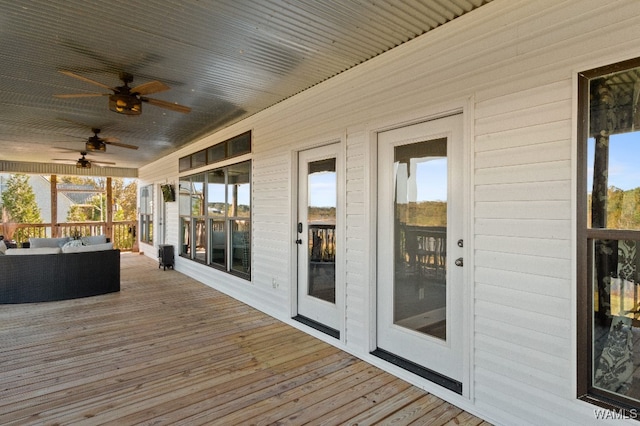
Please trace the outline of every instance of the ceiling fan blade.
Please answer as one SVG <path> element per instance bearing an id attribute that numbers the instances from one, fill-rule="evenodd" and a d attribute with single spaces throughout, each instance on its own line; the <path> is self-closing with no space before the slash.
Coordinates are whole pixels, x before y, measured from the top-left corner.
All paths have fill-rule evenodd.
<path id="1" fill-rule="evenodd" d="M 88 160 L 92 163 L 91 164 L 100 166 L 101 165 L 114 165 L 117 163 L 113 162 L 98 161 L 90 160 L 90 159 Z"/>
<path id="2" fill-rule="evenodd" d="M 107 137 L 105 138 L 101 138 L 102 141 L 106 143 L 120 142 L 121 141 L 117 138 L 111 137 Z"/>
<path id="3" fill-rule="evenodd" d="M 114 89 L 104 84 L 88 78 L 86 77 L 81 76 L 70 71 L 62 70 L 59 71 L 59 72 L 70 77 L 75 78 L 80 80 L 106 89 L 112 90 Z"/>
<path id="4" fill-rule="evenodd" d="M 88 93 L 78 93 L 76 94 L 54 94 L 53 96 L 57 98 L 64 98 L 62 99 L 71 98 L 95 97 L 108 96 L 109 94 Z"/>
<path id="5" fill-rule="evenodd" d="M 131 145 L 123 143 L 111 141 L 109 141 L 105 139 L 103 139 L 103 142 L 107 144 L 125 148 L 137 150 L 138 148 L 138 146 Z"/>
<path id="6" fill-rule="evenodd" d="M 61 159 L 52 159 L 51 161 L 55 162 L 53 163 L 66 164 L 74 164 L 78 161 L 77 160 Z"/>
<path id="7" fill-rule="evenodd" d="M 162 92 L 170 89 L 170 87 L 163 83 L 159 81 L 150 81 L 152 82 L 145 83 L 132 88 L 130 89 L 131 93 L 136 93 L 140 95 L 144 95 Z"/>
<path id="8" fill-rule="evenodd" d="M 175 103 L 156 99 L 152 98 L 140 97 L 142 101 L 150 103 L 152 105 L 183 113 L 187 113 L 191 112 L 191 108 Z"/>
<path id="9" fill-rule="evenodd" d="M 78 151 L 78 149 L 74 149 L 59 147 L 52 147 L 56 150 L 62 152 L 73 152 L 77 153 Z"/>

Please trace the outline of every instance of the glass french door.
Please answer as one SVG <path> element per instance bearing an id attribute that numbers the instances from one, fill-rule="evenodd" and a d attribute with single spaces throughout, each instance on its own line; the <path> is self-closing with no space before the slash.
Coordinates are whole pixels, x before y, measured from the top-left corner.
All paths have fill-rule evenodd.
<path id="1" fill-rule="evenodd" d="M 341 282 L 338 275 L 340 257 L 338 253 L 339 211 L 338 198 L 339 184 L 339 145 L 335 144 L 299 152 L 299 180 L 297 237 L 298 257 L 298 295 L 297 299 L 298 315 L 330 330 L 329 334 L 336 336 L 340 327 L 339 307 Z"/>
<path id="2" fill-rule="evenodd" d="M 462 114 L 379 133 L 378 138 L 378 229 L 377 346 L 382 352 L 391 354 L 400 359 L 407 365 L 416 365 L 431 373 L 424 376 L 438 382 L 444 381 L 451 390 L 462 391 L 463 365 L 462 340 L 462 269 L 464 262 L 462 258 L 463 237 L 462 232 L 463 205 L 462 198 Z"/>

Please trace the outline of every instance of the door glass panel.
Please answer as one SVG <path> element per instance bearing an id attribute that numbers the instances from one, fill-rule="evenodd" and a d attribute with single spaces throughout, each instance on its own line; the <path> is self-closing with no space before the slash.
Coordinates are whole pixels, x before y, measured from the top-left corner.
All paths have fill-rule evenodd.
<path id="1" fill-rule="evenodd" d="M 446 248 L 447 224 L 447 139 L 443 138 L 394 147 L 394 170 L 395 192 L 394 215 L 394 324 L 446 340 Z"/>
<path id="2" fill-rule="evenodd" d="M 308 197 L 307 216 L 308 242 L 308 295 L 335 304 L 335 236 L 337 192 L 336 167 L 336 158 L 322 160 L 308 163 L 307 190 Z"/>

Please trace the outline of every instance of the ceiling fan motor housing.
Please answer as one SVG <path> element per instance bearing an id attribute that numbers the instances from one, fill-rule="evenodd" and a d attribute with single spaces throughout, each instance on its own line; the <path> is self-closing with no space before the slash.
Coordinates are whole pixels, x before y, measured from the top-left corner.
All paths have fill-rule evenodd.
<path id="1" fill-rule="evenodd" d="M 140 115 L 142 111 L 141 110 L 141 106 L 142 102 L 139 98 L 133 95 L 129 94 L 123 94 L 117 93 L 109 96 L 109 109 L 117 113 L 128 115 Z"/>
<path id="2" fill-rule="evenodd" d="M 85 158 L 83 154 L 82 158 L 78 159 L 76 166 L 78 168 L 91 168 L 91 162 Z"/>
<path id="3" fill-rule="evenodd" d="M 92 137 L 87 140 L 86 145 L 86 149 L 89 151 L 96 151 L 105 152 L 106 150 L 106 144 L 96 136 L 97 137 Z"/>

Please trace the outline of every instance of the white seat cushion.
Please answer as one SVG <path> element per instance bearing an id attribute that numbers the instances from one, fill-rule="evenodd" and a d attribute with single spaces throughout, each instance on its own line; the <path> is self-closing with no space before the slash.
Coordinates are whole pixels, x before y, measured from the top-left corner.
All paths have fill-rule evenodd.
<path id="1" fill-rule="evenodd" d="M 61 247 L 71 239 L 69 237 L 57 238 L 33 238 L 33 237 L 29 239 L 30 247 L 31 248 L 55 247 Z"/>
<path id="2" fill-rule="evenodd" d="M 57 254 L 61 253 L 61 247 L 40 247 L 38 248 L 14 249 L 8 249 L 5 254 L 8 255 L 29 255 L 50 254 Z"/>

